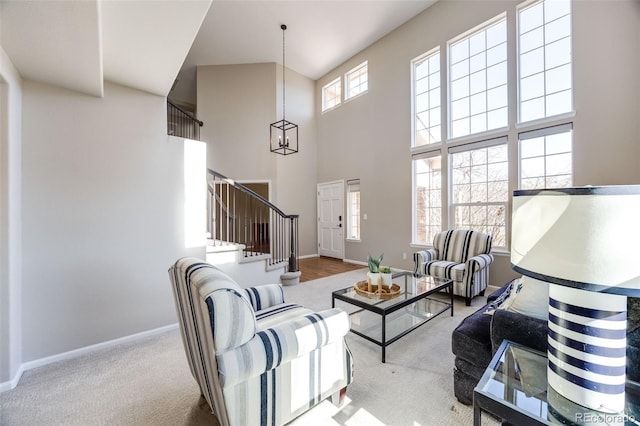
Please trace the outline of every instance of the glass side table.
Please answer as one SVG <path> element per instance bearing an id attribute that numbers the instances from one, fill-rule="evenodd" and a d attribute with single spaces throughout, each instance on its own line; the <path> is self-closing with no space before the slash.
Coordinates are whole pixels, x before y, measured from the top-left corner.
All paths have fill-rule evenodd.
<path id="1" fill-rule="evenodd" d="M 491 414 L 510 424 L 519 426 L 534 425 L 640 425 L 640 384 L 628 381 L 626 387 L 626 401 L 624 414 L 607 414 L 585 408 L 570 401 L 560 395 L 547 385 L 547 360 L 546 353 L 539 352 L 518 344 L 505 340 L 499 348 L 475 389 L 473 395 L 474 417 L 474 426 L 481 426 L 481 415 L 483 411 Z"/>

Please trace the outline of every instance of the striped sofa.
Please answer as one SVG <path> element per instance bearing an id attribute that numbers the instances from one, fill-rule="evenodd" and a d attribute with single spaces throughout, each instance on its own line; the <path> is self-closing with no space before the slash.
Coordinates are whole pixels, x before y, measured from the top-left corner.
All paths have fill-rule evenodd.
<path id="1" fill-rule="evenodd" d="M 184 347 L 190 369 L 211 409 L 221 425 L 280 425 L 288 422 L 328 397 L 333 397 L 335 402 L 340 402 L 353 378 L 353 366 L 351 354 L 343 339 L 350 327 L 348 315 L 338 308 L 315 312 L 295 304 L 285 303 L 281 284 L 271 284 L 242 289 L 227 275 L 214 266 L 195 258 L 181 258 L 169 270 Z"/>
<path id="2" fill-rule="evenodd" d="M 478 295 L 483 295 L 489 280 L 489 265 L 495 260 L 490 253 L 492 245 L 492 236 L 477 231 L 456 229 L 439 233 L 434 236 L 433 248 L 414 253 L 415 272 L 454 280 L 454 294 L 465 297 L 466 306 L 470 306 L 472 298 Z"/>

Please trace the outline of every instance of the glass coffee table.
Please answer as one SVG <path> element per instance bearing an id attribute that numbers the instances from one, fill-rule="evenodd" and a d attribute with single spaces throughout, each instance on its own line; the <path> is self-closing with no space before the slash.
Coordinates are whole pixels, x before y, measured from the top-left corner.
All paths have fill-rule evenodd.
<path id="1" fill-rule="evenodd" d="M 570 401 L 559 394 L 551 387 L 547 385 L 547 355 L 505 339 L 499 348 L 475 389 L 473 398 L 474 414 L 474 426 L 481 426 L 481 413 L 485 411 L 512 425 L 595 425 L 610 424 L 619 426 L 640 424 L 640 384 L 628 381 L 626 387 L 626 401 L 624 413 L 618 414 L 607 414 L 585 408 Z"/>
<path id="2" fill-rule="evenodd" d="M 332 307 L 336 307 L 336 300 L 349 306 L 351 327 L 350 331 L 380 346 L 382 350 L 381 361 L 385 363 L 386 347 L 430 320 L 449 310 L 453 317 L 453 281 L 409 272 L 393 273 L 392 282 L 400 286 L 399 294 L 389 299 L 363 295 L 356 292 L 353 286 L 332 292 Z M 448 297 L 433 298 L 435 294 L 444 291 L 448 292 Z"/>

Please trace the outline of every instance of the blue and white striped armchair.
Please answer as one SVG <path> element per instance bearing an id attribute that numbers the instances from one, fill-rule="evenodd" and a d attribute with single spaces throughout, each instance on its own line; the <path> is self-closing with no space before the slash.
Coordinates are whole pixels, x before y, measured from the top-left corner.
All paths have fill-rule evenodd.
<path id="1" fill-rule="evenodd" d="M 242 289 L 227 275 L 214 266 L 195 258 L 181 258 L 169 269 L 184 347 L 191 371 L 211 409 L 221 425 L 283 425 L 330 396 L 335 403 L 340 403 L 353 376 L 352 357 L 344 338 L 350 327 L 348 315 L 338 308 L 315 312 L 295 304 L 285 303 L 281 284 L 271 284 Z"/>
<path id="2" fill-rule="evenodd" d="M 465 296 L 466 305 L 470 306 L 472 298 L 478 295 L 483 295 L 489 280 L 489 267 L 494 259 L 490 253 L 492 245 L 492 236 L 477 231 L 456 229 L 435 234 L 433 248 L 414 253 L 415 272 L 453 280 L 454 295 Z"/>

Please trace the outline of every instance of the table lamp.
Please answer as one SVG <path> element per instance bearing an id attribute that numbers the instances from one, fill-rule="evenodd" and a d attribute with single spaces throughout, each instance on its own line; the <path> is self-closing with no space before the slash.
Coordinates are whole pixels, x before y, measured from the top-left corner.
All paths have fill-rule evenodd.
<path id="1" fill-rule="evenodd" d="M 630 185 L 514 191 L 513 203 L 511 264 L 514 271 L 549 283 L 548 352 L 548 383 L 556 392 L 569 400 L 585 407 L 607 413 L 620 413 L 624 410 L 626 369 L 626 324 L 627 296 L 640 297 L 640 185 Z"/>

